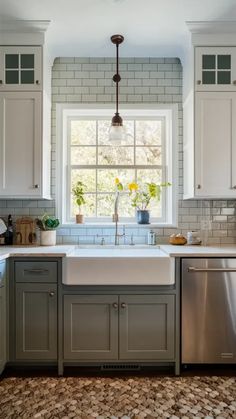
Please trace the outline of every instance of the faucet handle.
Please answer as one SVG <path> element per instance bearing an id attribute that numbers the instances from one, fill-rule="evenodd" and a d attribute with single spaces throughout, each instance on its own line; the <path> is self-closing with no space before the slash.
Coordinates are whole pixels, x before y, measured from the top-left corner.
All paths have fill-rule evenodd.
<path id="1" fill-rule="evenodd" d="M 133 245 L 131 246 L 135 245 L 134 241 L 134 237 L 132 233 L 131 236 L 130 241 L 130 245 Z"/>

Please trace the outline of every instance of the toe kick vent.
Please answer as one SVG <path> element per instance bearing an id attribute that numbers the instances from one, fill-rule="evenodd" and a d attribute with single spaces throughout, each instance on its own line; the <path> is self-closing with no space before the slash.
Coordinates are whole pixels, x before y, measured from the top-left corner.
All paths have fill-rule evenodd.
<path id="1" fill-rule="evenodd" d="M 101 370 L 112 371 L 139 371 L 140 369 L 140 365 L 136 364 L 104 364 L 101 366 Z"/>

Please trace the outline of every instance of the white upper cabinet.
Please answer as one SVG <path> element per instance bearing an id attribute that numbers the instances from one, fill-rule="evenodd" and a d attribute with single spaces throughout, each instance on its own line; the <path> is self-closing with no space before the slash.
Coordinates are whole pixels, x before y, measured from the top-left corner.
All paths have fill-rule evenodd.
<path id="1" fill-rule="evenodd" d="M 197 198 L 236 198 L 236 169 L 235 165 L 236 157 L 236 93 L 227 92 L 223 93 L 213 92 L 198 92 L 195 96 L 195 178 L 194 193 Z"/>
<path id="2" fill-rule="evenodd" d="M 195 47 L 195 90 L 200 91 L 236 91 L 236 47 Z"/>
<path id="3" fill-rule="evenodd" d="M 40 46 L 36 47 L 26 46 L 19 47 L 13 46 L 7 46 L 3 47 L 0 47 L 0 91 L 8 91 L 10 90 L 15 91 L 22 90 L 26 91 L 37 90 L 42 90 L 42 49 Z"/>
<path id="4" fill-rule="evenodd" d="M 41 173 L 43 169 L 41 136 L 42 132 L 41 101 L 41 92 L 0 92 L 0 188 L 0 196 L 11 198 L 31 198 L 29 197 L 40 198 L 42 195 L 42 178 Z"/>

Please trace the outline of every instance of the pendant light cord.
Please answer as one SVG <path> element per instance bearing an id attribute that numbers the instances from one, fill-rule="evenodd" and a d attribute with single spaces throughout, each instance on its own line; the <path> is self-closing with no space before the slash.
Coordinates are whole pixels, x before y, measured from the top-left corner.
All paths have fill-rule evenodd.
<path id="1" fill-rule="evenodd" d="M 116 112 L 118 115 L 118 101 L 119 89 L 118 85 L 119 81 L 119 46 L 117 43 L 116 48 L 116 76 L 117 74 L 116 81 Z"/>

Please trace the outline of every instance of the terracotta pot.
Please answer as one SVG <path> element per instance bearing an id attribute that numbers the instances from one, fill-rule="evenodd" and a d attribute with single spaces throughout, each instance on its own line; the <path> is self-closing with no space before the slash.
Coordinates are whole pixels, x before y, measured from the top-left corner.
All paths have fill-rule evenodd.
<path id="1" fill-rule="evenodd" d="M 76 214 L 76 223 L 81 224 L 85 223 L 84 222 L 84 215 L 80 214 Z"/>
<path id="2" fill-rule="evenodd" d="M 46 230 L 48 231 L 41 230 L 40 233 L 40 244 L 43 246 L 55 246 L 56 244 L 56 230 Z"/>

